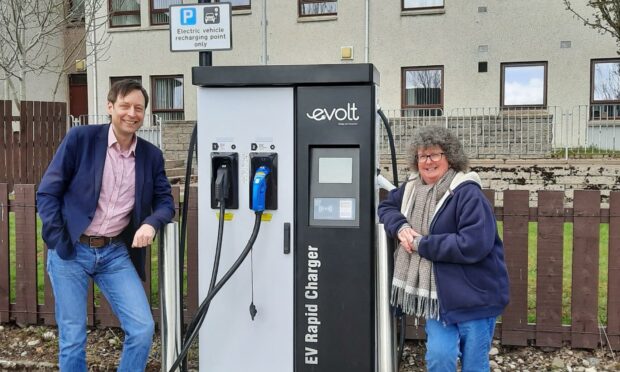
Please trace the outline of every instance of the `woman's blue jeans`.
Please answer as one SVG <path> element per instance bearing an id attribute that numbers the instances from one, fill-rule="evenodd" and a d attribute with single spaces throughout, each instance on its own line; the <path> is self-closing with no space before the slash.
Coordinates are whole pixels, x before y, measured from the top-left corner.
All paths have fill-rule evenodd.
<path id="1" fill-rule="evenodd" d="M 87 325 L 87 309 L 86 304 L 90 279 L 92 278 L 105 296 L 118 319 L 125 334 L 123 349 L 118 371 L 144 371 L 152 343 L 154 325 L 151 310 L 142 285 L 124 244 L 120 242 L 113 242 L 101 248 L 91 248 L 87 245 L 78 242 L 75 246 L 76 254 L 75 258 L 68 260 L 61 259 L 53 249 L 48 250 L 47 270 L 51 281 L 55 298 L 55 315 L 59 330 L 59 363 L 61 371 L 87 371 L 86 357 Z"/>
<path id="2" fill-rule="evenodd" d="M 425 328 L 427 335 L 426 365 L 429 372 L 453 372 L 457 370 L 457 360 L 460 356 L 462 372 L 472 372 L 489 371 L 489 358 L 488 354 L 490 350 L 496 321 L 496 317 L 492 317 L 446 325 L 440 321 L 427 319 Z"/>

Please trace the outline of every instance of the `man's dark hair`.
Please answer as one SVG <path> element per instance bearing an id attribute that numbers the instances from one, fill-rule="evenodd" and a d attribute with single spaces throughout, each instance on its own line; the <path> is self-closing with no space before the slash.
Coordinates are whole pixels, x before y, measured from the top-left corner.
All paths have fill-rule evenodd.
<path id="1" fill-rule="evenodd" d="M 144 96 L 145 102 L 145 109 L 148 107 L 149 99 L 147 92 L 140 82 L 136 80 L 132 79 L 124 79 L 116 82 L 112 85 L 108 93 L 107 100 L 113 104 L 114 104 L 119 96 L 124 97 L 128 94 L 135 90 L 140 90 Z"/>

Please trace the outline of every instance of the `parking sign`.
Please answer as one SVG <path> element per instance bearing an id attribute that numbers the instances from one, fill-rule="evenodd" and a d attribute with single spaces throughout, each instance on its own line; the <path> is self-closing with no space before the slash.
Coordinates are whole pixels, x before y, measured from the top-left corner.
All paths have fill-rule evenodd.
<path id="1" fill-rule="evenodd" d="M 185 7 L 180 9 L 181 20 L 181 25 L 186 26 L 191 25 L 195 25 L 196 23 L 196 9 L 194 8 L 189 8 Z"/>
<path id="2" fill-rule="evenodd" d="M 231 28 L 232 20 L 232 8 L 230 3 L 219 3 L 215 4 L 170 5 L 170 49 L 172 52 L 183 51 L 199 51 L 228 50 L 232 49 L 232 32 Z"/>

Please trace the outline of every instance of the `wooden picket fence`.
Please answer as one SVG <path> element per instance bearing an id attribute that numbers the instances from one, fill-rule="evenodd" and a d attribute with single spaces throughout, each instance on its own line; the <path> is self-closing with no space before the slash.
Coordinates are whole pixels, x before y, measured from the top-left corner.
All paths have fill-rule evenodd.
<path id="1" fill-rule="evenodd" d="M 496 218 L 502 222 L 506 261 L 510 279 L 510 303 L 502 316 L 497 332 L 503 345 L 528 345 L 560 347 L 565 341 L 575 348 L 592 349 L 605 344 L 616 350 L 620 347 L 620 192 L 610 192 L 609 207 L 601 208 L 600 191 L 580 190 L 574 192 L 573 208 L 564 208 L 564 193 L 560 191 L 538 191 L 538 207 L 529 208 L 529 191 L 503 191 L 503 207 L 495 207 Z M 37 263 L 45 259 L 36 252 L 38 235 L 35 202 L 35 187 L 31 185 L 16 185 L 13 200 L 8 198 L 8 184 L 0 184 L 0 323 L 15 321 L 25 324 L 54 324 L 54 303 L 48 280 L 45 274 L 43 303 L 37 302 Z M 184 319 L 190 320 L 198 306 L 197 188 L 192 186 L 189 199 L 187 253 L 188 291 Z M 599 231 L 601 224 L 609 224 L 609 236 L 607 278 L 607 324 L 599 324 L 598 313 L 599 295 Z M 528 226 L 529 222 L 537 222 L 536 323 L 528 323 Z M 570 324 L 562 324 L 563 265 L 565 260 L 563 249 L 565 238 L 564 225 L 568 222 L 572 223 L 572 288 L 570 296 Z M 101 297 L 98 307 L 93 300 L 94 293 L 92 287 L 88 309 L 88 321 L 91 326 L 119 326 L 106 301 Z M 16 276 L 14 304 L 9 301 L 10 280 L 9 275 L 9 212 L 14 215 L 16 256 L 14 261 Z M 424 338 L 423 327 L 415 327 L 410 320 L 407 331 L 407 338 Z M 177 209 L 179 205 L 179 190 L 177 186 L 173 190 Z M 151 280 L 150 274 L 145 284 L 145 289 L 150 296 Z M 488 200 L 495 200 L 493 191 L 486 190 Z M 159 321 L 159 309 L 152 308 L 155 320 Z"/>
<path id="2" fill-rule="evenodd" d="M 34 185 L 15 185 L 13 198 L 9 198 L 9 185 L 0 183 L 0 324 L 14 321 L 20 324 L 38 324 L 55 325 L 54 312 L 54 300 L 51 286 L 44 265 L 40 267 L 46 260 L 48 248 L 44 247 L 42 255 L 37 253 L 37 244 L 41 236 L 37 232 L 37 223 Z M 190 321 L 198 306 L 198 285 L 197 214 L 197 188 L 191 187 L 189 201 L 187 235 L 187 288 L 185 320 Z M 118 322 L 105 298 L 101 296 L 95 301 L 95 288 L 91 283 L 87 309 L 89 326 L 118 327 Z M 43 302 L 37 302 L 38 270 L 44 270 L 44 296 Z M 147 279 L 143 284 L 148 297 L 151 298 L 151 261 L 147 259 L 146 266 Z M 179 186 L 173 186 L 176 211 L 175 221 L 179 218 Z M 9 242 L 10 232 L 9 214 L 13 213 L 14 229 L 14 242 Z M 15 256 L 11 263 L 9 254 L 11 244 L 15 246 Z M 153 306 L 152 311 L 157 323 L 159 319 L 159 309 Z M 10 273 L 11 265 L 15 273 L 15 283 L 10 282 Z M 14 287 L 14 302 L 10 303 L 11 283 Z M 148 247 L 147 257 L 158 253 Z"/>
<path id="3" fill-rule="evenodd" d="M 7 183 L 11 191 L 14 184 L 38 184 L 44 172 L 52 158 L 60 142 L 64 138 L 67 128 L 67 120 L 66 103 L 54 102 L 21 101 L 19 116 L 13 116 L 13 105 L 11 101 L 0 100 L 0 183 Z"/>
<path id="4" fill-rule="evenodd" d="M 608 208 L 602 208 L 600 191 L 588 190 L 574 190 L 573 208 L 565 208 L 564 191 L 538 191 L 538 207 L 529 207 L 529 191 L 522 190 L 503 191 L 503 207 L 495 207 L 496 220 L 503 222 L 503 239 L 510 284 L 510 303 L 503 313 L 495 334 L 500 338 L 503 345 L 551 347 L 560 347 L 565 343 L 574 348 L 594 349 L 599 346 L 608 346 L 617 351 L 620 346 L 620 192 L 614 190 L 610 194 Z M 606 324 L 599 323 L 599 262 L 600 224 L 609 224 L 606 300 L 607 320 Z M 536 323 L 528 323 L 528 239 L 530 222 L 537 222 L 537 236 L 535 312 Z M 570 324 L 563 324 L 562 317 L 563 300 L 564 250 L 564 243 L 567 238 L 572 238 L 572 253 L 570 305 Z M 420 339 L 425 337 L 423 327 L 413 325 L 413 319 L 408 319 L 407 338 Z M 565 236 L 564 224 L 573 223 L 572 236 Z M 485 194 L 492 203 L 495 199 L 495 190 L 485 190 Z"/>

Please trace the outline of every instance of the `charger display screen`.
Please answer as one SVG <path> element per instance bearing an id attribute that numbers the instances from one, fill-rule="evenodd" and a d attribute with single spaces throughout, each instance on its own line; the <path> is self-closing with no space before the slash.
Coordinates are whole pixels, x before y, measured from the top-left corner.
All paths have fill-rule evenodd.
<path id="1" fill-rule="evenodd" d="M 310 203 L 309 214 L 311 226 L 332 227 L 359 227 L 359 147 L 311 147 L 310 152 Z"/>
<path id="2" fill-rule="evenodd" d="M 352 183 L 352 172 L 353 158 L 319 158 L 319 163 L 318 167 L 319 175 L 319 183 L 324 184 L 328 183 L 339 184 L 348 184 Z"/>

